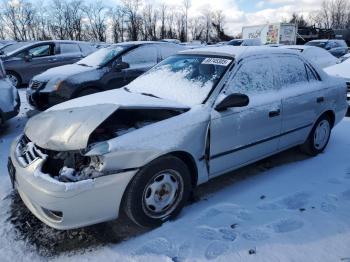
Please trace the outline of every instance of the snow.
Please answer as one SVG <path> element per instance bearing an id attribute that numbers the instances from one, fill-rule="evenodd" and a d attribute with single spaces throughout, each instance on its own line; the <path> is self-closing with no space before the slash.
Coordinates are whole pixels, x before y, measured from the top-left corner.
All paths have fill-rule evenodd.
<path id="1" fill-rule="evenodd" d="M 151 71 L 132 81 L 127 87 L 131 92 L 140 93 L 150 93 L 162 98 L 175 101 L 189 106 L 193 106 L 202 103 L 210 91 L 213 85 L 213 81 L 210 80 L 203 83 L 202 81 L 196 80 L 189 80 L 188 77 L 192 72 L 185 70 L 174 72 L 165 67 L 155 71 Z"/>
<path id="2" fill-rule="evenodd" d="M 350 80 L 350 59 L 348 59 L 343 62 L 339 64 L 325 68 L 324 71 L 330 75 L 344 78 L 348 80 Z"/>
<path id="3" fill-rule="evenodd" d="M 121 242 L 95 246 L 73 252 L 64 252 L 52 244 L 49 249 L 57 251 L 57 256 L 53 257 L 42 256 L 40 249 L 33 245 L 23 232 L 15 226 L 13 220 L 20 220 L 25 210 L 17 210 L 17 215 L 13 217 L 13 199 L 9 195 L 11 191 L 10 181 L 7 175 L 6 164 L 10 143 L 21 131 L 27 119 L 24 114 L 27 105 L 23 102 L 20 115 L 8 122 L 8 128 L 1 134 L 0 141 L 0 169 L 0 253 L 1 261 L 125 261 L 168 261 L 264 261 L 268 262 L 287 261 L 350 261 L 350 222 L 349 218 L 350 208 L 350 122 L 349 118 L 344 119 L 333 131 L 329 146 L 325 152 L 314 158 L 307 157 L 294 150 L 289 150 L 260 163 L 252 165 L 218 178 L 198 188 L 195 193 L 200 199 L 186 207 L 176 220 L 168 222 L 159 228 L 135 235 L 130 232 L 130 238 Z M 30 231 L 43 230 L 44 237 L 49 239 L 54 235 L 64 233 L 36 225 L 32 228 L 26 225 L 30 219 L 26 218 L 23 227 Z M 82 240 L 73 234 L 67 236 L 66 242 L 77 247 Z M 115 234 L 127 228 L 111 228 Z M 25 98 L 25 92 L 21 91 L 21 99 Z M 101 239 L 104 235 L 99 230 Z"/>

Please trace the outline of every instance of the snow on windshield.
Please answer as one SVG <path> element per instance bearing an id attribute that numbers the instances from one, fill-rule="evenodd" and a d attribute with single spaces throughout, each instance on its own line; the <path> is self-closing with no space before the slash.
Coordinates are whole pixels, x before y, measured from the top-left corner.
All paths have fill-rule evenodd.
<path id="1" fill-rule="evenodd" d="M 98 67 L 103 66 L 107 63 L 113 59 L 124 50 L 126 49 L 126 47 L 120 46 L 112 46 L 114 47 L 103 48 L 97 51 L 77 62 L 77 64 L 82 65 L 84 65 L 94 67 Z"/>
<path id="2" fill-rule="evenodd" d="M 129 84 L 127 88 L 130 92 L 147 94 L 166 99 L 175 101 L 190 106 L 196 105 L 202 103 L 219 80 L 232 60 L 224 58 L 211 58 L 193 55 L 180 55 L 168 58 L 147 73 L 138 78 Z"/>

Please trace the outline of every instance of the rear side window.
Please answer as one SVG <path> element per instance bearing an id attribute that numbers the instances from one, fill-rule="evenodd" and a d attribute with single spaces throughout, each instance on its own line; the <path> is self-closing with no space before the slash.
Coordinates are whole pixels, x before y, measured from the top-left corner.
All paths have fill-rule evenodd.
<path id="1" fill-rule="evenodd" d="M 307 73 L 308 79 L 310 82 L 315 81 L 319 81 L 319 79 L 316 75 L 316 74 L 309 66 L 305 64 L 306 71 Z"/>
<path id="2" fill-rule="evenodd" d="M 304 62 L 300 59 L 296 57 L 288 56 L 284 56 L 286 57 L 277 57 L 277 59 L 279 67 L 279 74 L 282 87 L 284 87 L 300 83 L 307 82 L 308 82 L 308 77 L 306 71 Z"/>
<path id="3" fill-rule="evenodd" d="M 77 44 L 73 44 L 64 43 L 60 44 L 61 55 L 62 54 L 66 54 L 79 53 L 81 52 L 79 46 Z"/>
<path id="4" fill-rule="evenodd" d="M 253 94 L 267 92 L 275 90 L 278 90 L 278 86 L 275 83 L 274 74 L 270 65 L 272 63 L 267 59 L 262 58 L 258 59 L 251 59 L 243 63 L 234 76 L 233 80 L 230 84 L 229 89 L 228 88 L 229 93 L 233 93 L 237 92 L 247 94 Z"/>
<path id="5" fill-rule="evenodd" d="M 128 63 L 130 66 L 130 68 L 145 67 L 151 67 L 157 64 L 157 51 L 155 47 L 151 46 L 141 46 L 131 51 L 125 55 L 123 56 L 122 61 Z"/>

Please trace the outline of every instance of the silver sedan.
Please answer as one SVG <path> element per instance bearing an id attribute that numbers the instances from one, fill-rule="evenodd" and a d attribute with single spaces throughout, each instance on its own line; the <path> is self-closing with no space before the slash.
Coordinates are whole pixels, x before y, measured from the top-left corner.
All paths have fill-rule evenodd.
<path id="1" fill-rule="evenodd" d="M 30 119 L 25 128 L 24 133 L 13 142 L 8 166 L 11 179 L 27 207 L 43 222 L 56 229 L 71 229 L 117 218 L 122 209 L 137 224 L 147 227 L 158 225 L 177 215 L 185 204 L 191 191 L 198 185 L 227 172 L 298 145 L 307 153 L 314 156 L 326 149 L 333 127 L 345 116 L 347 108 L 345 82 L 327 75 L 315 65 L 292 50 L 263 47 L 239 47 L 224 46 L 187 50 L 168 58 L 124 88 L 87 96 L 60 104 Z"/>

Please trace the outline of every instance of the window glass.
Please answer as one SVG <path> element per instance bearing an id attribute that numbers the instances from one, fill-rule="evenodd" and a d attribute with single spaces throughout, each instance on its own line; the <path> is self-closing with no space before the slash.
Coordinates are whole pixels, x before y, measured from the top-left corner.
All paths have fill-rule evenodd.
<path id="1" fill-rule="evenodd" d="M 304 62 L 298 58 L 296 57 L 288 56 L 284 56 L 286 57 L 279 57 L 277 58 L 279 67 L 279 71 L 280 79 L 282 87 L 300 83 L 303 82 L 307 82 L 308 80 Z"/>
<path id="2" fill-rule="evenodd" d="M 94 47 L 88 44 L 80 44 L 80 48 L 81 48 L 83 53 L 85 54 L 89 54 L 95 52 L 97 49 Z"/>
<path id="3" fill-rule="evenodd" d="M 277 90 L 278 88 L 274 80 L 274 75 L 271 69 L 270 65 L 270 61 L 267 59 L 253 59 L 243 63 L 234 76 L 233 80 L 230 84 L 228 91 L 230 93 L 235 93 L 237 92 L 247 94 L 251 94 L 260 93 L 273 90 Z"/>
<path id="4" fill-rule="evenodd" d="M 33 57 L 42 57 L 51 55 L 51 47 L 48 43 L 48 45 L 45 45 L 39 46 L 29 49 L 28 54 Z"/>
<path id="5" fill-rule="evenodd" d="M 309 81 L 317 81 L 319 80 L 316 76 L 315 74 L 308 65 L 305 65 Z"/>
<path id="6" fill-rule="evenodd" d="M 150 67 L 156 64 L 157 64 L 157 51 L 155 47 L 151 46 L 141 46 L 131 51 L 125 55 L 123 56 L 122 61 L 128 63 L 130 66 L 130 68 L 145 67 Z"/>
<path id="7" fill-rule="evenodd" d="M 79 46 L 77 44 L 73 44 L 63 43 L 61 44 L 60 45 L 61 54 L 80 53 L 81 52 Z"/>
<path id="8" fill-rule="evenodd" d="M 183 50 L 183 48 L 179 46 L 175 45 L 160 45 L 161 55 L 162 59 L 164 59 L 170 56 L 175 54 L 181 50 Z"/>

